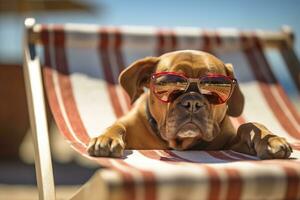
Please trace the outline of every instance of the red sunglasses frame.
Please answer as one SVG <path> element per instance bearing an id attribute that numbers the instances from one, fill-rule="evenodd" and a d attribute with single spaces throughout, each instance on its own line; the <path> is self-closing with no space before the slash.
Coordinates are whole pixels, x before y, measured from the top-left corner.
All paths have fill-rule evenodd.
<path id="1" fill-rule="evenodd" d="M 220 74 L 208 74 L 204 76 L 197 78 L 190 78 L 186 76 L 182 73 L 172 72 L 167 72 L 163 71 L 165 72 L 160 72 L 154 73 L 151 75 L 150 90 L 152 90 L 156 97 L 157 98 L 161 101 L 165 103 L 169 103 L 171 101 L 169 100 L 165 101 L 158 97 L 158 96 L 154 91 L 154 87 L 153 81 L 158 77 L 162 75 L 174 75 L 179 76 L 187 80 L 188 84 L 184 92 L 189 88 L 191 81 L 194 82 L 196 82 L 199 89 L 199 85 L 198 85 L 202 78 L 208 78 L 206 77 L 212 78 L 216 78 L 221 77 L 227 79 L 231 81 L 231 90 L 229 94 L 228 98 L 220 103 L 218 104 L 222 104 L 226 102 L 230 98 L 232 94 L 237 81 L 236 79 L 231 77 L 232 76 L 227 76 Z M 218 105 L 217 103 L 216 105 Z"/>

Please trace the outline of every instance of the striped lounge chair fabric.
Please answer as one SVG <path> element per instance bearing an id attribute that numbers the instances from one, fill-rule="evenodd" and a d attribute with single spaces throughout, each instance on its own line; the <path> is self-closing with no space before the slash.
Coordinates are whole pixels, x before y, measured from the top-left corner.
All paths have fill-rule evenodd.
<path id="1" fill-rule="evenodd" d="M 300 66 L 292 47 L 292 36 L 288 31 L 271 32 L 258 30 L 252 31 L 242 31 L 234 29 L 225 29 L 207 30 L 187 27 L 164 29 L 153 27 L 109 27 L 105 26 L 66 24 L 62 25 L 52 24 L 32 24 L 28 29 L 27 39 L 31 55 L 38 57 L 41 64 L 43 83 L 47 99 L 56 122 L 61 132 L 72 148 L 102 166 L 88 182 L 74 195 L 73 199 L 142 199 L 146 200 L 161 199 L 300 199 L 300 118 L 299 114 Z M 245 107 L 242 116 L 231 119 L 235 127 L 245 122 L 254 121 L 262 123 L 275 133 L 288 139 L 294 149 L 290 160 L 260 160 L 256 157 L 230 151 L 184 151 L 162 150 L 126 150 L 124 158 L 118 159 L 89 157 L 85 151 L 90 137 L 96 136 L 118 118 L 129 111 L 131 106 L 127 95 L 118 84 L 118 75 L 124 68 L 137 59 L 148 56 L 157 56 L 167 52 L 181 49 L 193 49 L 211 52 L 225 62 L 232 63 L 235 68 L 235 72 L 246 100 Z"/>

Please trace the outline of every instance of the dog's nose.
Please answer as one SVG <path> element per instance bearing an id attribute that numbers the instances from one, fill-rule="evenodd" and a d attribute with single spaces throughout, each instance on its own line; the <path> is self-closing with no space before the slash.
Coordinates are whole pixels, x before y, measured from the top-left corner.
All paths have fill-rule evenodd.
<path id="1" fill-rule="evenodd" d="M 197 112 L 204 106 L 204 103 L 198 98 L 196 97 L 198 96 L 192 95 L 188 95 L 184 97 L 183 98 L 181 101 L 181 106 L 183 107 L 187 110 L 192 113 L 196 113 Z"/>
<path id="2" fill-rule="evenodd" d="M 198 112 L 203 105 L 202 104 L 199 100 L 193 100 L 192 99 L 184 101 L 181 103 L 183 107 L 187 109 L 188 111 L 193 113 Z"/>

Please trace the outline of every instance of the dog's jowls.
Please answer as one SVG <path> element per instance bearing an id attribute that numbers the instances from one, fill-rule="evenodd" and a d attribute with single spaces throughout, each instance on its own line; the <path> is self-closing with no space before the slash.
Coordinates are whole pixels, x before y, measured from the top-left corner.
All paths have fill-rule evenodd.
<path id="1" fill-rule="evenodd" d="M 285 139 L 277 136 L 270 132 L 267 128 L 260 124 L 252 122 L 241 125 L 236 132 L 228 116 L 238 117 L 242 112 L 244 104 L 244 98 L 237 83 L 229 100 L 225 103 L 216 105 L 209 102 L 207 98 L 198 91 L 196 86 L 191 84 L 185 92 L 170 102 L 163 102 L 156 97 L 150 87 L 150 80 L 151 74 L 159 72 L 175 72 L 183 74 L 190 78 L 198 78 L 208 74 L 216 74 L 234 77 L 233 68 L 231 64 L 225 64 L 220 60 L 212 55 L 201 51 L 186 50 L 182 51 L 177 51 L 165 54 L 159 57 L 148 57 L 137 61 L 132 64 L 122 72 L 119 78 L 120 83 L 135 104 L 132 110 L 127 114 L 118 120 L 103 133 L 99 136 L 90 140 L 88 147 L 88 153 L 93 156 L 99 156 L 122 157 L 124 149 L 168 149 L 185 150 L 189 149 L 210 150 L 218 150 L 231 149 L 245 154 L 256 155 L 262 159 L 279 158 L 288 158 L 292 151 L 290 146 Z M 149 89 L 144 91 L 144 87 Z"/>

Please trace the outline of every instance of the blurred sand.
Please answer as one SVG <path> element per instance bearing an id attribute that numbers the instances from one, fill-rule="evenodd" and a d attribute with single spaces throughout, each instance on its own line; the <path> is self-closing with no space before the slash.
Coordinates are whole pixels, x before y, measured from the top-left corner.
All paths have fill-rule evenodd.
<path id="1" fill-rule="evenodd" d="M 0 200 L 38 200 L 38 192 L 36 187 L 34 186 L 14 185 L 4 185 L 0 184 Z M 57 186 L 56 189 L 56 197 L 58 200 L 61 199 L 68 199 L 72 197 L 75 193 L 78 190 L 79 186 Z"/>

